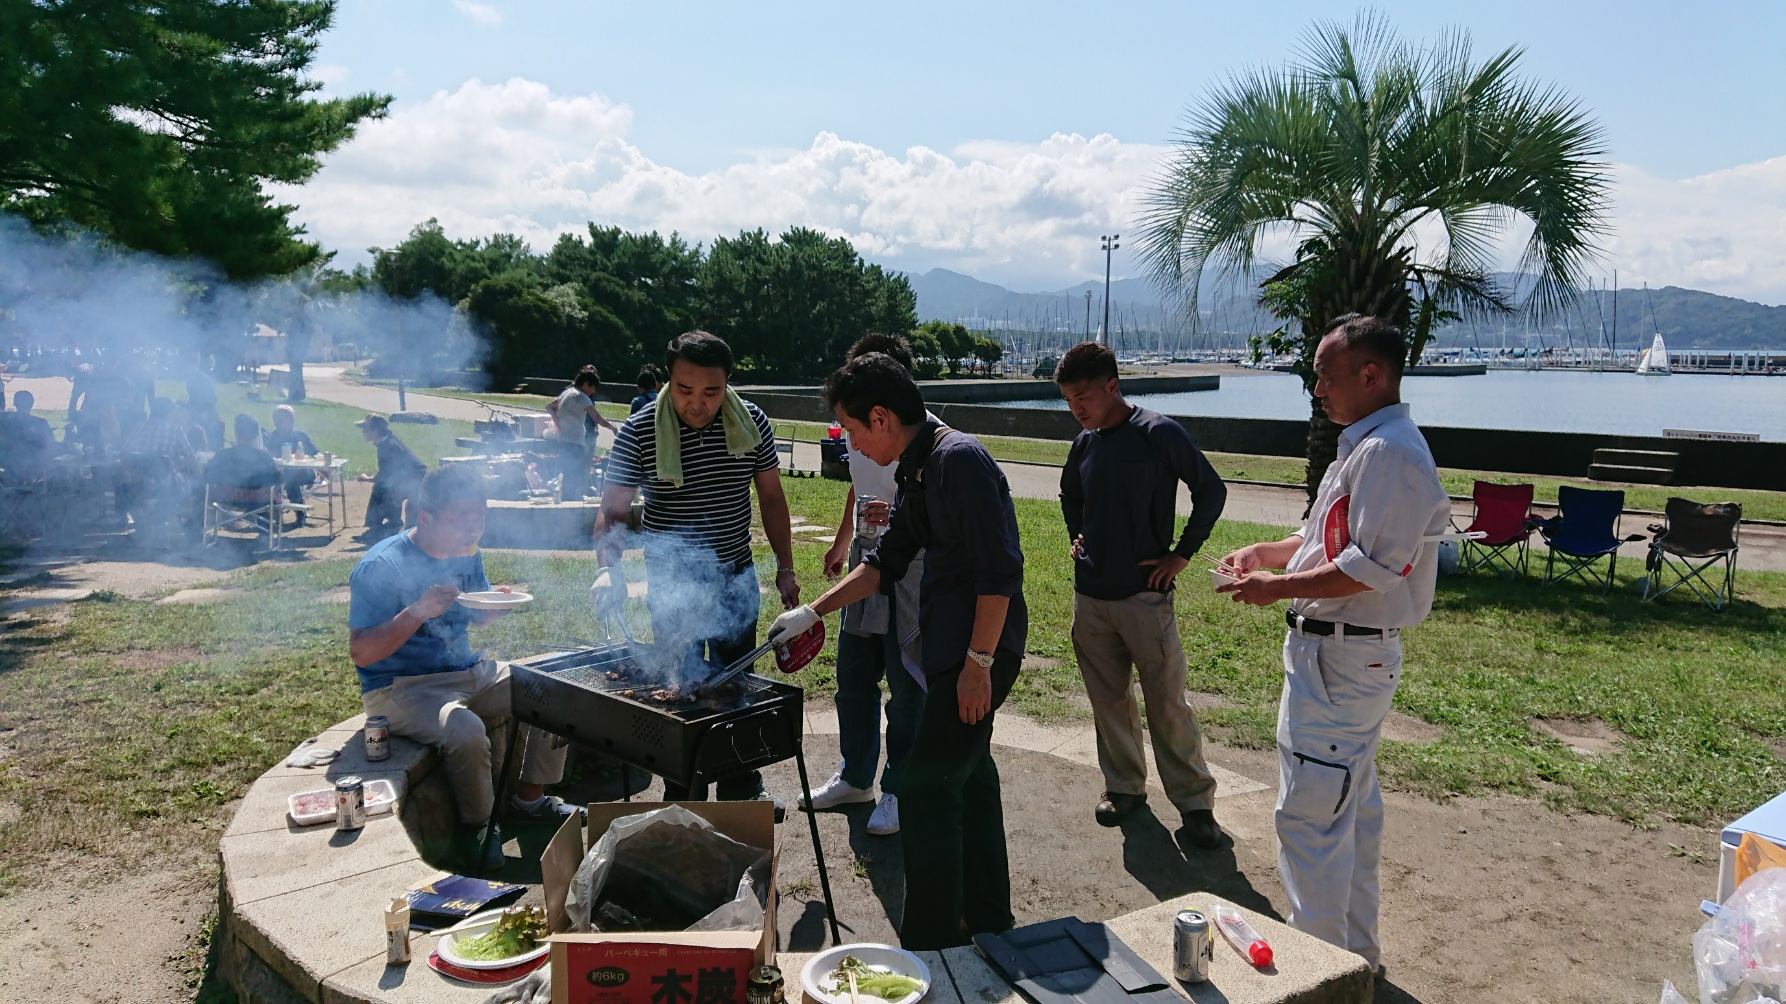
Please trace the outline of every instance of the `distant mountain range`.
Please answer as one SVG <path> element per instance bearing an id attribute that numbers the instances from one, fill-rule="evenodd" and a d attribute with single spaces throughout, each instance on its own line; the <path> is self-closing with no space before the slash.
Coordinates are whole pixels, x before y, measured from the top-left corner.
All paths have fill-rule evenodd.
<path id="1" fill-rule="evenodd" d="M 1617 293 L 1617 346 L 1624 349 L 1642 346 L 1659 330 L 1671 348 L 1786 349 L 1786 306 L 1771 306 L 1703 291 L 1668 286 L 1657 289 L 1625 288 Z M 923 274 L 906 274 L 916 294 L 919 320 L 939 319 L 992 329 L 1084 331 L 1087 311 L 1086 291 L 1090 291 L 1090 326 L 1095 331 L 1103 317 L 1103 282 L 1094 280 L 1052 292 L 1021 293 L 939 267 Z M 1608 290 L 1587 292 L 1577 310 L 1541 328 L 1517 320 L 1451 324 L 1440 330 L 1440 345 L 1488 347 L 1503 344 L 1584 345 L 1605 345 L 1612 337 L 1614 296 Z M 1186 325 L 1146 279 L 1128 278 L 1110 282 L 1111 328 L 1136 332 L 1185 331 Z M 1253 302 L 1254 291 L 1237 285 L 1206 289 L 1200 300 L 1203 338 L 1226 332 L 1226 342 L 1277 327 L 1277 322 Z M 1500 279 L 1522 293 L 1527 284 L 1519 275 L 1503 274 Z"/>

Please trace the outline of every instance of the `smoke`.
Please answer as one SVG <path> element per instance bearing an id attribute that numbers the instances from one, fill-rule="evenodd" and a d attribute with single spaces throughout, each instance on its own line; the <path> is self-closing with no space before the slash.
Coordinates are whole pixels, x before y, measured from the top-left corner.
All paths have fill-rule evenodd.
<path id="1" fill-rule="evenodd" d="M 252 282 L 233 282 L 208 262 L 192 259 L 176 260 L 117 247 L 89 232 L 71 229 L 50 233 L 35 230 L 19 217 L 0 213 L 0 362 L 15 353 L 25 359 L 78 353 L 82 360 L 135 353 L 213 361 L 219 371 L 244 364 L 286 363 L 284 350 L 269 359 L 255 347 L 261 326 L 286 336 L 310 358 L 327 358 L 332 347 L 357 346 L 359 355 L 378 354 L 449 370 L 478 365 L 484 357 L 484 342 L 471 319 L 434 295 L 396 301 L 377 289 L 342 291 L 320 271 Z"/>
<path id="2" fill-rule="evenodd" d="M 650 648 L 641 648 L 640 668 L 654 684 L 685 685 L 698 682 L 722 664 L 716 659 L 703 659 L 702 651 L 709 643 L 726 641 L 757 625 L 760 598 L 758 580 L 752 567 L 739 572 L 718 561 L 713 551 L 694 542 L 667 533 L 634 531 L 618 527 L 601 546 L 644 552 L 643 567 L 634 562 L 624 563 L 629 582 L 645 581 L 646 632 L 633 631 L 643 641 L 649 634 Z M 628 603 L 629 625 L 638 621 L 636 603 Z"/>

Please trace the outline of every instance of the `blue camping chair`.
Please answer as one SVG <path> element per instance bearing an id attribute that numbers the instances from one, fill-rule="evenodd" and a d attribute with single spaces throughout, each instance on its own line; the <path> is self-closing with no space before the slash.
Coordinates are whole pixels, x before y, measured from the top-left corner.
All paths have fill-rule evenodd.
<path id="1" fill-rule="evenodd" d="M 1618 549 L 1623 542 L 1645 540 L 1643 535 L 1620 536 L 1619 531 L 1625 492 L 1616 490 L 1592 490 L 1563 485 L 1558 488 L 1559 515 L 1551 519 L 1535 521 L 1534 525 L 1548 546 L 1543 583 L 1547 585 L 1574 577 L 1602 585 L 1603 594 L 1608 593 L 1614 577 Z M 1604 577 L 1595 568 L 1601 558 L 1606 558 Z"/>

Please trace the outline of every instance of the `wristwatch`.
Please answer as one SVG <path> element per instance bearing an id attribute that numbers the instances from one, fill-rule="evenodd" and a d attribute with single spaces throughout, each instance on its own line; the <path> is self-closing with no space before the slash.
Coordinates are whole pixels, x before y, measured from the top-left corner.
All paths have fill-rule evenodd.
<path id="1" fill-rule="evenodd" d="M 970 648 L 967 653 L 967 656 L 983 669 L 990 669 L 994 662 L 994 654 L 976 651 Z"/>

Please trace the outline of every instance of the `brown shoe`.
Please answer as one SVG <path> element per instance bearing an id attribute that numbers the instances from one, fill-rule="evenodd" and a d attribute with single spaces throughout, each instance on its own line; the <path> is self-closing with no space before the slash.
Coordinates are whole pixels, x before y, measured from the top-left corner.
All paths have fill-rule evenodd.
<path id="1" fill-rule="evenodd" d="M 1217 823 L 1211 810 L 1193 810 L 1183 814 L 1183 827 L 1181 831 L 1184 842 L 1197 849 L 1214 849 L 1222 846 L 1223 832 Z"/>
<path id="2" fill-rule="evenodd" d="M 1117 826 L 1121 820 L 1146 803 L 1146 795 L 1106 792 L 1096 807 L 1094 815 L 1097 823 L 1102 826 L 1109 827 Z"/>

